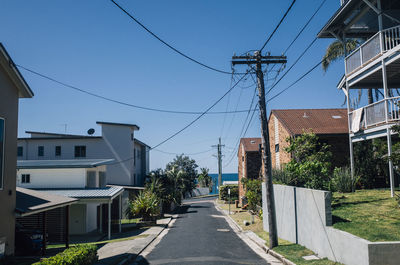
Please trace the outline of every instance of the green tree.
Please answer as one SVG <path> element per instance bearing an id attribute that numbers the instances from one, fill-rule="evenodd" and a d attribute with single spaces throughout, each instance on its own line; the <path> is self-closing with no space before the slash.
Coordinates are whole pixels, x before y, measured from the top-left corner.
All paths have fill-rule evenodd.
<path id="1" fill-rule="evenodd" d="M 289 145 L 285 150 L 287 152 L 291 154 L 292 158 L 290 162 L 286 165 L 286 171 L 291 175 L 295 186 L 305 187 L 315 189 L 328 189 L 331 173 L 331 160 L 332 154 L 329 150 L 329 145 L 318 143 L 318 138 L 313 132 L 305 132 L 301 135 L 293 138 L 286 138 Z"/>
<path id="2" fill-rule="evenodd" d="M 183 190 L 181 190 L 183 197 L 187 193 L 191 193 L 195 186 L 195 181 L 197 178 L 197 170 L 198 166 L 194 160 L 189 158 L 190 157 L 182 155 L 175 156 L 174 160 L 166 165 L 166 173 L 171 172 L 169 174 L 175 178 L 176 178 L 176 184 Z"/>
<path id="3" fill-rule="evenodd" d="M 200 174 L 199 174 L 197 179 L 200 186 L 203 187 L 208 187 L 212 186 L 212 179 L 210 175 L 209 174 L 209 169 L 204 167 L 205 168 L 200 168 Z"/>

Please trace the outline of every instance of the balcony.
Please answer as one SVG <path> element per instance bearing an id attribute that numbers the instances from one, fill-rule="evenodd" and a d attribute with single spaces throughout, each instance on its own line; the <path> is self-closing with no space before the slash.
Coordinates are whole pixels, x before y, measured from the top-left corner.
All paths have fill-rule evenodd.
<path id="1" fill-rule="evenodd" d="M 392 97 L 374 103 L 353 111 L 349 113 L 350 126 L 350 130 L 352 133 L 356 133 L 359 131 L 355 128 L 359 125 L 359 129 L 362 130 L 368 129 L 382 125 L 388 124 L 392 124 L 400 121 L 400 106 L 399 108 L 400 97 Z M 385 111 L 386 105 L 386 101 L 388 105 L 388 117 L 386 117 L 386 113 Z M 356 112 L 361 112 L 358 118 L 357 117 Z"/>
<path id="2" fill-rule="evenodd" d="M 377 33 L 365 42 L 345 58 L 346 75 L 350 74 L 367 64 L 381 55 L 385 52 L 390 50 L 394 48 L 400 44 L 400 25 L 390 28 L 386 29 Z"/>

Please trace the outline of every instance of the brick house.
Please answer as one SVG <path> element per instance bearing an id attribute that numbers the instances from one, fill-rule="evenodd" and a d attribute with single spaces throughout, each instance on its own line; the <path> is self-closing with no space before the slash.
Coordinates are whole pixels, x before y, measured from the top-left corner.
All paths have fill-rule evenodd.
<path id="1" fill-rule="evenodd" d="M 347 115 L 347 109 L 285 109 L 283 110 L 272 110 L 268 122 L 270 142 L 271 157 L 272 167 L 276 169 L 280 169 L 282 165 L 287 163 L 291 160 L 291 155 L 283 150 L 289 145 L 285 140 L 289 137 L 295 137 L 302 134 L 304 131 L 308 132 L 313 131 L 319 138 L 320 142 L 328 144 L 333 155 L 332 160 L 332 166 L 340 167 L 348 164 L 349 158 L 348 116 Z"/>
<path id="2" fill-rule="evenodd" d="M 257 178 L 260 176 L 260 172 L 262 163 L 261 158 L 261 138 L 241 138 L 238 150 L 238 176 L 239 186 L 239 203 L 242 204 L 242 198 L 245 194 L 245 189 L 241 182 L 241 178 Z"/>

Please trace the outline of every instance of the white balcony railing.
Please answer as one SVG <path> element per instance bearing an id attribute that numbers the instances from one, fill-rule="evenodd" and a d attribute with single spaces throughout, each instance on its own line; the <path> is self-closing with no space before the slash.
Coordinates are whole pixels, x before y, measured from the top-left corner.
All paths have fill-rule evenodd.
<path id="1" fill-rule="evenodd" d="M 349 113 L 350 127 L 351 132 L 356 132 L 353 127 L 357 127 L 359 121 L 359 127 L 362 131 L 362 129 L 368 129 L 372 127 L 396 122 L 400 120 L 400 109 L 399 105 L 400 101 L 400 97 L 391 97 L 393 98 L 388 98 L 371 104 L 359 109 L 362 109 L 362 114 L 360 120 L 355 120 L 357 118 L 355 114 L 357 110 L 353 111 Z M 386 117 L 386 113 L 385 111 L 386 105 L 386 101 L 388 105 L 388 117 Z"/>
<path id="2" fill-rule="evenodd" d="M 382 54 L 382 53 L 392 49 L 400 44 L 400 25 L 390 28 L 386 29 L 377 33 L 366 41 L 349 55 L 345 59 L 346 74 L 350 74 L 355 70 L 367 63 L 371 60 Z"/>

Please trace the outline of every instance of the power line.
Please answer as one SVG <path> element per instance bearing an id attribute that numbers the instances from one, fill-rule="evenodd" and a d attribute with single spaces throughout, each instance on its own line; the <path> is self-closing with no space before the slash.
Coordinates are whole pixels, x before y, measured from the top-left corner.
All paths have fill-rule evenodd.
<path id="1" fill-rule="evenodd" d="M 296 84 L 305 77 L 309 74 L 319 66 L 321 65 L 323 61 L 321 61 L 319 62 L 305 73 L 290 85 L 277 94 L 273 96 L 273 97 L 266 101 L 268 102 L 272 101 L 274 99 L 279 96 L 286 91 Z"/>
<path id="2" fill-rule="evenodd" d="M 315 42 L 316 42 L 317 38 L 314 38 L 314 39 L 306 48 L 299 56 L 286 72 L 279 78 L 279 80 L 274 83 L 269 89 L 266 94 L 269 94 L 276 86 L 291 70 L 299 61 L 311 47 Z"/>
<path id="3" fill-rule="evenodd" d="M 161 145 L 173 138 L 189 127 L 193 124 L 203 116 L 216 105 L 228 94 L 231 92 L 248 73 L 248 72 L 240 78 L 228 91 L 215 102 L 201 114 L 188 124 L 181 129 L 179 130 L 175 133 L 168 137 L 164 140 L 150 149 L 152 149 L 156 148 Z"/>
<path id="4" fill-rule="evenodd" d="M 208 149 L 210 150 L 203 151 L 192 153 L 187 153 L 181 152 L 183 153 L 178 153 L 168 152 L 157 149 L 152 149 L 155 151 L 166 154 L 173 155 L 196 155 L 206 153 L 212 151 L 214 150 L 212 149 Z"/>
<path id="5" fill-rule="evenodd" d="M 21 65 L 15 64 L 18 67 L 31 73 L 53 82 L 63 86 L 80 92 L 88 95 L 121 105 L 130 107 L 138 109 L 157 112 L 177 114 L 182 114 L 197 115 L 202 114 L 202 112 L 190 111 L 181 111 L 164 109 L 160 109 L 142 106 L 129 103 L 114 99 L 97 94 L 83 89 L 76 86 L 71 85 L 55 79 L 47 75 L 38 72 Z M 249 110 L 235 110 L 233 111 L 221 111 L 209 112 L 206 114 L 223 114 L 244 113 Z"/>
<path id="6" fill-rule="evenodd" d="M 284 14 L 283 16 L 273 31 L 265 42 L 264 44 L 259 51 L 261 52 L 269 42 L 284 20 L 289 12 L 296 1 L 297 0 L 293 0 L 291 4 Z"/>
<path id="7" fill-rule="evenodd" d="M 144 25 L 139 21 L 131 14 L 117 3 L 113 0 L 109 0 L 124 13 L 151 35 L 169 48 L 180 55 L 193 62 L 204 67 L 217 72 L 225 74 L 233 74 L 230 72 L 226 71 L 215 68 L 207 65 L 187 55 L 171 45 L 159 37 Z M 244 73 L 234 73 L 237 74 L 246 74 Z"/>

